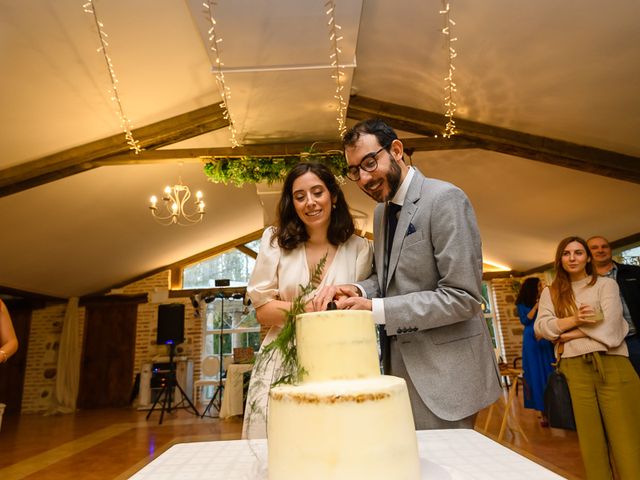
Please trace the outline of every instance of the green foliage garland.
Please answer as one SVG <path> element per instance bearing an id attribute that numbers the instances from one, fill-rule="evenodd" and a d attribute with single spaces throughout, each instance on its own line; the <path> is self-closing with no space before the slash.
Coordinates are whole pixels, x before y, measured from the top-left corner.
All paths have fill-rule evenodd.
<path id="1" fill-rule="evenodd" d="M 204 166 L 204 172 L 210 180 L 215 183 L 233 184 L 239 187 L 246 183 L 260 183 L 265 182 L 269 184 L 276 182 L 283 181 L 291 168 L 301 161 L 314 161 L 326 164 L 337 177 L 346 177 L 346 162 L 342 153 L 338 151 L 332 151 L 325 153 L 318 153 L 309 148 L 309 151 L 296 155 L 276 157 L 256 157 L 248 156 L 240 157 L 210 158 Z"/>

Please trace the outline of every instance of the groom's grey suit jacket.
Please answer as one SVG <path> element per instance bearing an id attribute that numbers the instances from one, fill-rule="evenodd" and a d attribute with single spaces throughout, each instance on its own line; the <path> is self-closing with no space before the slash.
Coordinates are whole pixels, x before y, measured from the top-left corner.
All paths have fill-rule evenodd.
<path id="1" fill-rule="evenodd" d="M 385 250 L 385 204 L 376 205 L 374 216 L 375 273 L 360 284 L 369 298 L 381 297 L 386 290 L 383 300 L 387 334 L 398 336 L 394 347 L 399 349 L 411 380 L 427 407 L 440 418 L 452 421 L 461 419 L 473 414 L 496 400 L 501 392 L 498 369 L 488 329 L 481 310 L 481 289 L 482 263 L 481 242 L 473 209 L 465 193 L 449 183 L 427 178 L 416 170 L 411 182 L 399 217 L 390 257 L 386 289 L 383 284 L 383 269 Z"/>

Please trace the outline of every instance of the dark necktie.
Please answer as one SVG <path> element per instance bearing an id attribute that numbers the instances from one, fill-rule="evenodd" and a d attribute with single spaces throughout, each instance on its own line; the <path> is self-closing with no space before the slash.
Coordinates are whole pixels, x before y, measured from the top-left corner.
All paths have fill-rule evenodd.
<path id="1" fill-rule="evenodd" d="M 403 206 L 393 203 L 389 203 L 387 207 L 387 233 L 386 237 L 387 241 L 386 245 L 387 265 L 388 265 L 394 237 L 398 221 L 398 215 L 402 207 Z"/>
<path id="2" fill-rule="evenodd" d="M 403 206 L 396 204 L 390 202 L 387 206 L 386 216 L 387 226 L 386 224 L 385 243 L 384 272 L 383 297 L 386 296 L 386 291 L 390 254 L 392 248 L 393 240 L 398 220 L 398 214 Z M 381 361 L 382 370 L 384 374 L 390 374 L 390 342 L 384 325 L 378 325 L 380 345 Z"/>

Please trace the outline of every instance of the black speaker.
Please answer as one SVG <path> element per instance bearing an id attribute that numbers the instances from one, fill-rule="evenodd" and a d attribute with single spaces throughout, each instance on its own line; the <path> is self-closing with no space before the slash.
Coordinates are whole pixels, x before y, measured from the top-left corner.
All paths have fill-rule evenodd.
<path id="1" fill-rule="evenodd" d="M 156 343 L 160 345 L 173 343 L 172 344 L 176 345 L 184 341 L 184 304 L 180 303 L 164 304 L 158 306 L 158 315 L 157 336 Z"/>

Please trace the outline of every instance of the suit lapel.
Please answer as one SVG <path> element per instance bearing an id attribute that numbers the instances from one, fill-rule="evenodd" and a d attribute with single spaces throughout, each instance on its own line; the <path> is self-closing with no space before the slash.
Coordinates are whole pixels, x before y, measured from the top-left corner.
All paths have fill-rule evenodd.
<path id="1" fill-rule="evenodd" d="M 398 222 L 394 238 L 389 262 L 386 288 L 388 288 L 390 281 L 397 266 L 407 230 L 417 210 L 417 203 L 420 198 L 420 194 L 424 176 L 416 169 L 414 175 L 410 184 L 401 210 L 399 215 Z M 382 236 L 382 245 L 384 245 L 384 236 Z"/>

